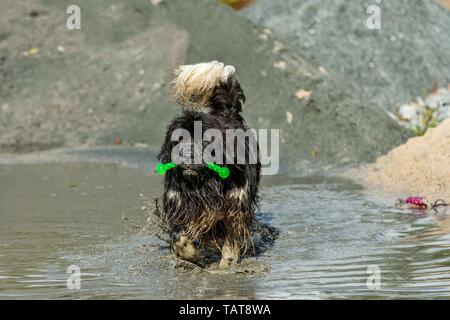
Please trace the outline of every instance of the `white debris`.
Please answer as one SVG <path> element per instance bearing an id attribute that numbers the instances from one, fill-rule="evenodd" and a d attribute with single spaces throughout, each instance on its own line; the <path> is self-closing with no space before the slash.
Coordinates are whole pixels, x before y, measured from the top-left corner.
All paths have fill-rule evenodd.
<path id="1" fill-rule="evenodd" d="M 274 41 L 273 46 L 272 53 L 274 54 L 278 54 L 284 47 L 282 43 L 278 41 Z"/>
<path id="2" fill-rule="evenodd" d="M 329 74 L 325 67 L 321 66 L 319 68 L 319 72 L 325 75 L 329 75 Z"/>
<path id="3" fill-rule="evenodd" d="M 302 100 L 305 98 L 307 98 L 311 96 L 312 92 L 312 91 L 303 90 L 302 88 L 302 90 L 298 90 L 296 93 L 296 95 L 297 99 Z"/>
<path id="4" fill-rule="evenodd" d="M 287 111 L 286 114 L 286 120 L 288 124 L 291 124 L 293 120 L 294 114 L 289 111 Z"/>
<path id="5" fill-rule="evenodd" d="M 420 113 L 418 110 L 417 105 L 416 105 L 407 104 L 403 105 L 399 108 L 398 113 L 401 118 L 401 120 L 405 120 L 410 121 L 418 116 Z"/>
<path id="6" fill-rule="evenodd" d="M 145 143 L 135 143 L 134 146 L 136 148 L 145 149 L 149 147 L 149 145 Z"/>
<path id="7" fill-rule="evenodd" d="M 280 62 L 276 62 L 274 65 L 274 67 L 280 70 L 285 71 L 287 67 L 287 63 L 284 61 L 278 61 Z"/>
<path id="8" fill-rule="evenodd" d="M 416 133 L 421 134 L 425 133 L 428 128 L 436 126 L 447 118 L 450 118 L 450 84 L 448 88 L 437 88 L 432 91 L 434 92 L 425 97 L 417 97 L 411 102 L 404 104 L 398 106 L 395 114 L 395 118 L 399 124 L 407 128 L 414 130 Z"/>

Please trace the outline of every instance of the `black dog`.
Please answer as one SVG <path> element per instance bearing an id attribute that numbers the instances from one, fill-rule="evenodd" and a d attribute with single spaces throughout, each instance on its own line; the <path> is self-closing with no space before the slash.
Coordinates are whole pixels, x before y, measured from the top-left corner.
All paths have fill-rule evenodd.
<path id="1" fill-rule="evenodd" d="M 204 150 L 211 141 L 192 141 L 172 140 L 174 131 L 178 129 L 184 129 L 194 137 L 194 121 L 201 122 L 202 136 L 209 129 L 215 129 L 222 136 L 222 145 L 214 145 L 221 153 L 225 163 L 227 156 L 233 160 L 231 164 L 219 164 L 229 169 L 229 176 L 225 180 L 208 168 L 205 159 L 198 163 L 180 163 L 174 168 L 167 171 L 165 175 L 164 186 L 163 209 L 173 231 L 179 235 L 173 245 L 173 249 L 180 257 L 193 262 L 198 262 L 200 248 L 217 248 L 221 253 L 220 268 L 227 268 L 230 264 L 239 262 L 241 255 L 247 250 L 251 235 L 251 229 L 255 221 L 255 211 L 257 206 L 261 167 L 256 143 L 256 161 L 251 161 L 253 139 L 236 139 L 231 146 L 225 142 L 227 130 L 240 129 L 244 131 L 248 129 L 241 114 L 245 97 L 242 89 L 233 72 L 226 80 L 222 77 L 208 95 L 202 108 L 185 108 L 182 114 L 169 124 L 164 143 L 157 158 L 163 163 L 172 162 L 174 148 L 184 142 L 183 159 L 193 160 L 196 154 Z M 246 153 L 244 163 L 237 161 L 243 149 Z"/>

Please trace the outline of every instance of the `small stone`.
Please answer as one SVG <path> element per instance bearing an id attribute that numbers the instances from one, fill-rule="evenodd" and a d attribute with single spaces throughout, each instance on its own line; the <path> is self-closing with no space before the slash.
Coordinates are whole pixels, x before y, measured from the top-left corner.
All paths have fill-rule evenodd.
<path id="1" fill-rule="evenodd" d="M 287 68 L 287 63 L 284 61 L 278 61 L 280 62 L 276 62 L 274 65 L 274 67 L 282 71 L 285 71 Z"/>
<path id="2" fill-rule="evenodd" d="M 39 49 L 37 48 L 33 48 L 28 51 L 23 52 L 23 55 L 26 56 L 30 56 L 35 55 L 39 53 Z"/>
<path id="3" fill-rule="evenodd" d="M 321 66 L 319 68 L 319 72 L 325 75 L 329 75 L 329 74 L 325 67 Z"/>
<path id="4" fill-rule="evenodd" d="M 274 46 L 272 50 L 273 55 L 274 54 L 278 54 L 283 48 L 284 47 L 282 43 L 278 41 L 274 41 Z"/>
<path id="5" fill-rule="evenodd" d="M 263 33 L 269 35 L 267 36 L 271 36 L 273 34 L 271 29 L 267 28 L 264 28 L 263 31 Z"/>
<path id="6" fill-rule="evenodd" d="M 260 34 L 259 37 L 261 40 L 266 41 L 270 38 L 269 37 L 268 35 L 263 33 L 264 34 Z"/>
<path id="7" fill-rule="evenodd" d="M 136 143 L 135 142 L 134 147 L 137 148 L 145 149 L 149 147 L 149 145 L 145 143 Z"/>
<path id="8" fill-rule="evenodd" d="M 295 95 L 296 95 L 297 99 L 302 100 L 305 98 L 307 98 L 311 96 L 312 92 L 313 91 L 302 90 L 298 90 Z"/>
<path id="9" fill-rule="evenodd" d="M 288 124 L 291 124 L 293 120 L 294 114 L 292 112 L 288 111 L 286 111 L 286 120 Z"/>

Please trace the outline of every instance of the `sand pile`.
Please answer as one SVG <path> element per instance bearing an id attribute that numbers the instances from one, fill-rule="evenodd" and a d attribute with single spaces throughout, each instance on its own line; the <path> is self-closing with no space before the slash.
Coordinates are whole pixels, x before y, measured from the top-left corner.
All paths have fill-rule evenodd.
<path id="1" fill-rule="evenodd" d="M 374 164 L 367 167 L 367 172 L 366 181 L 370 183 L 380 184 L 386 188 L 386 190 L 396 192 L 402 192 L 406 195 L 422 195 L 432 200 L 443 197 L 446 201 L 450 201 L 450 119 L 447 119 L 436 128 L 429 130 L 424 136 L 412 138 L 406 143 L 396 148 L 386 155 L 379 158 Z"/>

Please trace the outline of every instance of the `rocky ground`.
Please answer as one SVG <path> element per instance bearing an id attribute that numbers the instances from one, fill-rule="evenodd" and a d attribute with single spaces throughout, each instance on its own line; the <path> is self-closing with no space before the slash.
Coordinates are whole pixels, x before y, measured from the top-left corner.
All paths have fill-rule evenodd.
<path id="1" fill-rule="evenodd" d="M 0 25 L 0 153 L 37 151 L 55 148 L 120 144 L 156 147 L 160 144 L 166 124 L 179 111 L 169 99 L 169 86 L 173 68 L 180 64 L 216 60 L 235 65 L 248 98 L 245 116 L 249 124 L 256 128 L 281 129 L 281 173 L 305 173 L 373 160 L 406 140 L 409 135 L 379 108 L 342 82 L 342 75 L 337 75 L 319 62 L 312 62 L 299 50 L 291 48 L 291 44 L 281 42 L 271 30 L 256 26 L 229 8 L 209 0 L 196 1 L 195 5 L 182 0 L 160 1 L 136 0 L 129 1 L 107 0 L 91 1 L 33 0 L 27 1 L 1 0 Z M 66 9 L 69 4 L 79 4 L 82 12 L 81 30 L 67 30 L 66 25 Z M 443 59 L 440 70 L 446 65 Z M 424 41 L 430 37 L 423 35 Z"/>
<path id="2" fill-rule="evenodd" d="M 413 96 L 428 94 L 435 81 L 445 85 L 450 82 L 450 75 L 446 70 L 450 70 L 450 27 L 450 12 L 444 9 L 434 0 L 418 0 L 372 1 L 358 0 L 354 1 L 334 0 L 317 1 L 313 0 L 291 0 L 281 1 L 261 0 L 243 10 L 242 14 L 256 22 L 271 28 L 286 41 L 291 43 L 307 57 L 318 61 L 329 69 L 333 69 L 347 85 L 376 103 L 385 110 L 391 110 L 399 103 L 408 103 Z M 367 26 L 367 19 L 371 16 L 367 12 L 369 5 L 378 6 L 380 14 L 380 30 L 370 30 Z M 449 5 L 449 0 L 442 0 L 443 4 Z"/>

